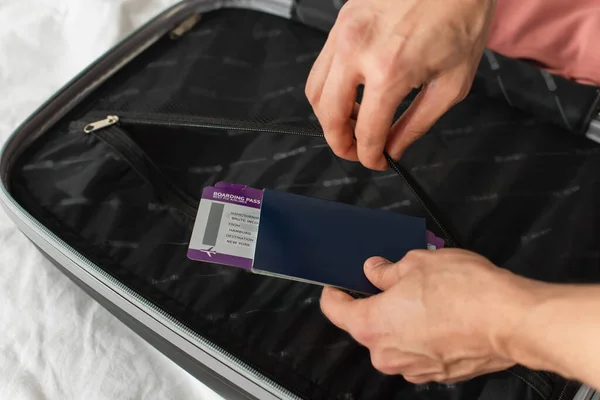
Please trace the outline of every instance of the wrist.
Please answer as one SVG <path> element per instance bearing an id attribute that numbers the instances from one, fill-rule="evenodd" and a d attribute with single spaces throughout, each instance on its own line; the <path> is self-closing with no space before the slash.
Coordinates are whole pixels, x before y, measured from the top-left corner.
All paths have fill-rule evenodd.
<path id="1" fill-rule="evenodd" d="M 499 310 L 497 322 L 492 333 L 492 345 L 497 354 L 501 357 L 519 364 L 531 367 L 532 364 L 539 364 L 530 358 L 529 354 L 536 351 L 532 347 L 535 343 L 535 337 L 544 329 L 543 324 L 538 323 L 543 314 L 542 310 L 552 297 L 552 293 L 555 285 L 529 279 L 507 272 L 504 278 L 505 291 L 503 303 Z"/>

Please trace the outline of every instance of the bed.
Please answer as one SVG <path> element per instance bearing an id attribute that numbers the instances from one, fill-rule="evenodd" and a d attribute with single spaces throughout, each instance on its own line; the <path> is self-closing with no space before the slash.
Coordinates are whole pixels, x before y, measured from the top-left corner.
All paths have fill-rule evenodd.
<path id="1" fill-rule="evenodd" d="M 146 398 L 175 399 L 216 399 L 221 398 L 141 339 L 51 265 L 17 229 L 4 212 L 0 211 L 0 355 L 0 399 L 137 399 Z M 3 144 L 11 132 L 35 109 L 71 78 L 125 35 L 174 2 L 170 0 L 85 0 L 18 0 L 2 0 L 0 4 L 0 139 Z"/>

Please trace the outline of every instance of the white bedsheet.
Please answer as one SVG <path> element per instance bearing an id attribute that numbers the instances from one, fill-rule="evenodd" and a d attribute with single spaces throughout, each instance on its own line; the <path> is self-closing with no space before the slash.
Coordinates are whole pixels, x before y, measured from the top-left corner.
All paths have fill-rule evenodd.
<path id="1" fill-rule="evenodd" d="M 141 339 L 72 283 L 39 254 L 2 211 L 0 211 L 0 400 L 32 399 L 218 399 L 216 395 Z M 17 125 L 75 75 L 132 30 L 171 4 L 175 0 L 0 0 L 0 142 L 4 142 Z"/>

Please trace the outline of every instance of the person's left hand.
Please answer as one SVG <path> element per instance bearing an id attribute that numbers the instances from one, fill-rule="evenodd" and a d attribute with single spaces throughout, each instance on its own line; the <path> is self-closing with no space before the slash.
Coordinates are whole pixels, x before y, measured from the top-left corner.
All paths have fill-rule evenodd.
<path id="1" fill-rule="evenodd" d="M 374 367 L 385 374 L 402 376 L 411 383 L 440 382 L 451 383 L 508 368 L 516 364 L 508 358 L 505 346 L 514 328 L 523 321 L 527 313 L 536 303 L 541 283 L 522 278 L 495 266 L 488 260 L 476 254 L 462 250 L 444 249 L 432 251 L 426 250 L 411 252 L 395 265 L 377 256 L 365 262 L 365 272 L 370 281 L 384 292 L 365 299 L 354 299 L 338 289 L 324 288 L 321 301 L 322 312 L 337 326 L 347 331 L 360 343 L 369 349 Z"/>

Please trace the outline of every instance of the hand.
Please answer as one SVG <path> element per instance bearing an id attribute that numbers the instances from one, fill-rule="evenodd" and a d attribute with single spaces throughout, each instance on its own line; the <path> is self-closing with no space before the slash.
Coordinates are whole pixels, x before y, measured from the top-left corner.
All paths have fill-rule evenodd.
<path id="1" fill-rule="evenodd" d="M 432 381 L 450 383 L 469 379 L 476 376 L 505 369 L 515 364 L 508 354 L 506 346 L 514 329 L 526 319 L 527 314 L 538 302 L 539 287 L 545 284 L 520 277 L 497 267 L 481 256 L 463 250 L 445 249 L 433 251 L 425 250 L 411 252 L 399 262 L 393 264 L 377 257 L 365 262 L 365 272 L 369 280 L 383 292 L 369 298 L 356 300 L 343 292 L 332 288 L 324 288 L 320 306 L 324 313 L 336 326 L 347 331 L 360 343 L 369 349 L 374 367 L 385 374 L 402 375 L 408 382 L 421 383 Z"/>
<path id="2" fill-rule="evenodd" d="M 328 143 L 337 156 L 360 162 L 368 168 L 382 170 L 387 167 L 383 153 L 385 149 L 397 161 L 407 147 L 426 132 L 447 111 L 467 95 L 484 48 L 496 0 L 349 0 L 342 9 L 323 49 L 313 67 L 306 86 L 306 94 L 323 128 Z M 392 126 L 394 115 L 401 102 L 412 90 L 422 86 L 422 90 L 402 117 Z M 360 106 L 355 102 L 357 86 L 365 84 L 364 96 Z"/>

